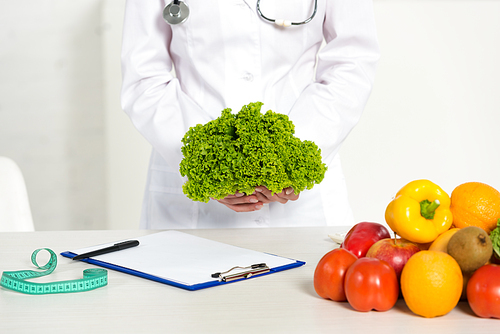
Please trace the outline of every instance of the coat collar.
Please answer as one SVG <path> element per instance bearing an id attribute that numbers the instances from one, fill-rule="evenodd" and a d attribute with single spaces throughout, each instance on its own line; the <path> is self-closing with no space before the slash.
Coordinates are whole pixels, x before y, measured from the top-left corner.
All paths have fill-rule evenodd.
<path id="1" fill-rule="evenodd" d="M 251 9 L 256 10 L 257 2 L 257 0 L 243 0 Z"/>

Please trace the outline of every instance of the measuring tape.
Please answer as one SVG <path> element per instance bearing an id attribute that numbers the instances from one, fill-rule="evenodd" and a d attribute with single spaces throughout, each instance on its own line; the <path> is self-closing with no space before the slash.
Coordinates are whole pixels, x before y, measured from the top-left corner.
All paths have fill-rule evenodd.
<path id="1" fill-rule="evenodd" d="M 83 271 L 83 278 L 81 279 L 44 283 L 38 283 L 28 282 L 24 280 L 45 276 L 51 274 L 55 269 L 57 265 L 57 256 L 51 249 L 45 248 L 41 248 L 34 251 L 31 256 L 31 261 L 36 267 L 46 271 L 36 271 L 28 270 L 3 272 L 0 283 L 0 286 L 22 293 L 35 295 L 78 292 L 82 292 L 92 290 L 107 285 L 107 270 L 103 269 L 87 269 Z M 37 254 L 42 250 L 47 250 L 50 254 L 50 260 L 43 266 L 39 266 L 36 260 Z"/>

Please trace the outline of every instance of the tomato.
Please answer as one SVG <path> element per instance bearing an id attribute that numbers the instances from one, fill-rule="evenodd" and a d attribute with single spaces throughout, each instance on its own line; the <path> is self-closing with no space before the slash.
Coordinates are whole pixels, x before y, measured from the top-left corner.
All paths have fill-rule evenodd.
<path id="1" fill-rule="evenodd" d="M 345 292 L 348 302 L 356 311 L 367 312 L 373 309 L 379 311 L 386 311 L 392 308 L 398 300 L 399 292 L 399 283 L 394 269 L 385 261 L 374 258 L 369 258 L 365 257 L 358 260 L 350 266 L 345 276 Z"/>
<path id="2" fill-rule="evenodd" d="M 355 255 L 345 249 L 337 248 L 325 254 L 319 262 L 315 270 L 314 277 L 314 287 L 317 294 L 323 298 L 338 301 L 346 301 L 346 298 L 344 290 L 344 277 L 347 270 L 357 259 Z"/>
<path id="3" fill-rule="evenodd" d="M 500 318 L 500 266 L 493 264 L 487 264 L 476 270 L 470 279 L 467 285 L 467 297 L 470 307 L 477 316 L 485 318 Z"/>
<path id="4" fill-rule="evenodd" d="M 364 257 L 368 251 L 371 246 L 376 242 L 382 239 L 389 238 L 391 237 L 387 228 L 381 224 L 372 222 L 360 222 L 352 227 L 348 232 L 341 246 L 341 247 L 350 251 L 359 258 Z"/>

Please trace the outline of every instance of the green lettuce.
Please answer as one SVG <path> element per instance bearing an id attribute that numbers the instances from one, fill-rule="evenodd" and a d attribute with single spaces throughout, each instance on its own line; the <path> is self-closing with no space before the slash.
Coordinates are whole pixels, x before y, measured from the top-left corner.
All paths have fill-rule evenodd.
<path id="1" fill-rule="evenodd" d="M 497 227 L 492 231 L 490 233 L 490 237 L 495 255 L 499 260 L 500 258 L 500 219 L 498 219 L 497 223 Z"/>
<path id="2" fill-rule="evenodd" d="M 220 199 L 239 191 L 248 194 L 253 193 L 256 186 L 265 185 L 272 193 L 280 193 L 284 188 L 293 187 L 296 194 L 321 182 L 327 169 L 321 158 L 321 151 L 313 141 L 302 141 L 294 136 L 294 126 L 287 115 L 276 113 L 270 110 L 264 114 L 260 113 L 262 102 L 255 102 L 244 106 L 237 114 L 233 114 L 229 108 L 222 110 L 220 117 L 203 125 L 199 124 L 189 129 L 182 140 L 183 159 L 180 164 L 180 174 L 188 177 L 183 187 L 183 192 L 193 201 L 208 202 L 210 198 Z"/>

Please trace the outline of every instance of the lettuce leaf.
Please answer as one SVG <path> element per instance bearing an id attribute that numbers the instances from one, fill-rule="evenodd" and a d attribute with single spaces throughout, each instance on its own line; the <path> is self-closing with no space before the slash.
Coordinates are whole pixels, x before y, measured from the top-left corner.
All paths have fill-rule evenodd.
<path id="1" fill-rule="evenodd" d="M 497 227 L 492 231 L 490 233 L 490 237 L 495 255 L 499 260 L 500 258 L 500 219 L 498 219 L 497 223 Z"/>
<path id="2" fill-rule="evenodd" d="M 220 199 L 238 191 L 248 194 L 253 193 L 256 186 L 264 185 L 274 193 L 280 193 L 284 188 L 292 187 L 296 193 L 309 189 L 323 180 L 327 167 L 322 161 L 320 149 L 311 141 L 302 141 L 294 136 L 294 126 L 287 116 L 269 110 L 265 114 L 261 113 L 261 101 L 245 105 L 237 114 L 233 114 L 229 108 L 222 110 L 220 117 L 203 125 L 199 124 L 189 129 L 182 140 L 183 159 L 180 164 L 180 174 L 188 178 L 183 187 L 183 192 L 192 200 L 206 202 L 211 198 Z"/>

